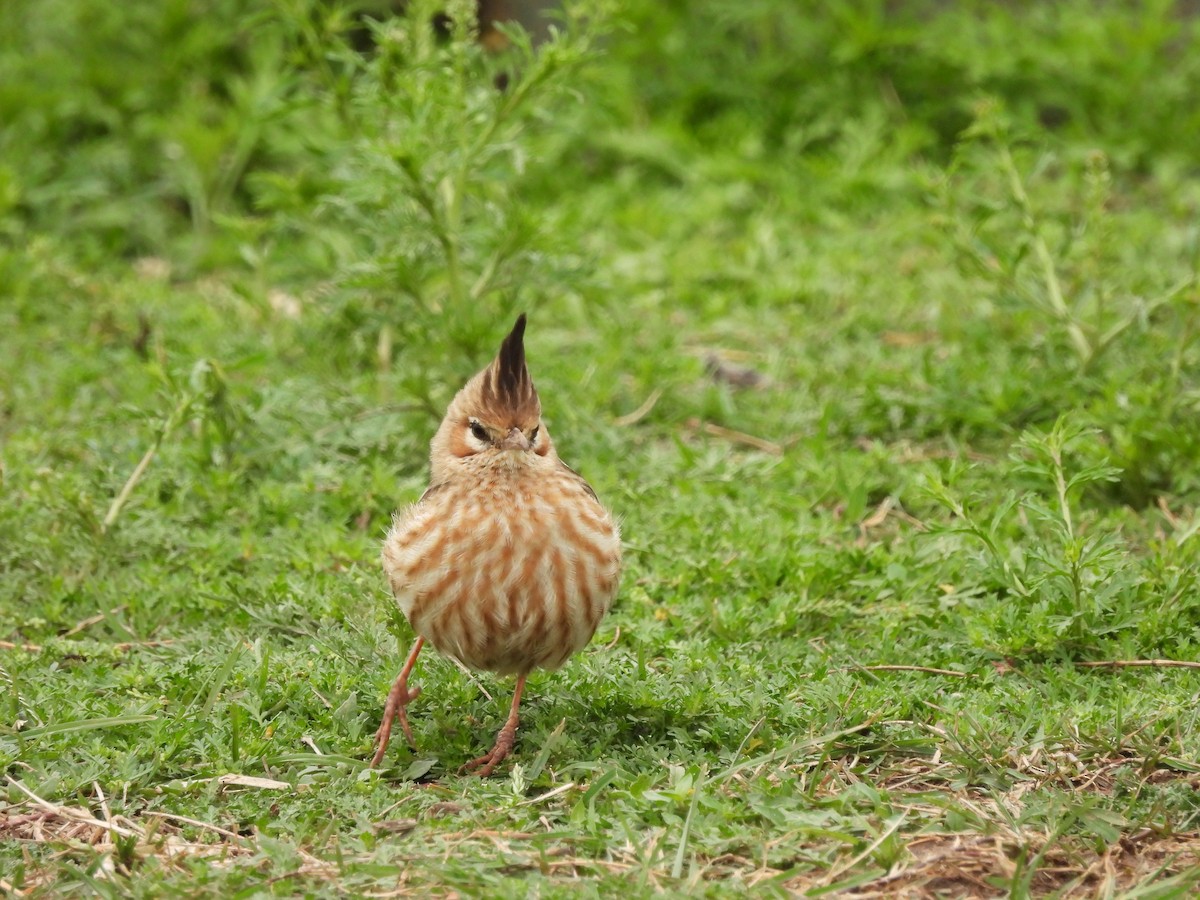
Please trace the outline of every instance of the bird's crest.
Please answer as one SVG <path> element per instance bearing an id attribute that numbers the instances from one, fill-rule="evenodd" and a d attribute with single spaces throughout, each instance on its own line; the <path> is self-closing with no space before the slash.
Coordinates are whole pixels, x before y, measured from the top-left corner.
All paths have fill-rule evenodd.
<path id="1" fill-rule="evenodd" d="M 480 386 L 482 404 L 491 410 L 516 418 L 537 418 L 540 414 L 540 402 L 526 365 L 523 337 L 526 324 L 526 315 L 521 313 L 510 332 L 503 341 L 496 357 L 483 374 Z"/>

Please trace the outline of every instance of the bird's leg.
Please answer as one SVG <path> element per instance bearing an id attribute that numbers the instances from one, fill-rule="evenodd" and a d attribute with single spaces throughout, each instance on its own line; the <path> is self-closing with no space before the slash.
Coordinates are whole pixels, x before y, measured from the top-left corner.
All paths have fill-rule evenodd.
<path id="1" fill-rule="evenodd" d="M 406 712 L 406 705 L 421 694 L 421 687 L 414 685 L 410 690 L 407 685 L 408 678 L 424 643 L 424 637 L 418 636 L 402 669 L 392 687 L 386 701 L 382 722 L 375 737 L 376 751 L 369 767 L 374 769 L 383 758 L 390 739 L 393 722 L 398 714 L 401 726 L 410 747 L 416 749 Z"/>
<path id="2" fill-rule="evenodd" d="M 517 677 L 514 694 L 508 719 L 498 734 L 493 749 L 487 754 L 463 765 L 464 770 L 473 771 L 481 777 L 489 777 L 495 766 L 507 757 L 513 749 L 518 722 L 518 710 L 528 673 L 522 673 Z"/>

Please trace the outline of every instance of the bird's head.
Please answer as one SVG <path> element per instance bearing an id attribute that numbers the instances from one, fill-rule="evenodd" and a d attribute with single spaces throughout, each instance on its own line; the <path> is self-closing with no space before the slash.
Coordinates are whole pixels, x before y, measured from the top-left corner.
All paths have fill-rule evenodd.
<path id="1" fill-rule="evenodd" d="M 542 458 L 553 451 L 551 439 L 541 419 L 540 401 L 526 365 L 523 338 L 527 317 L 522 313 L 502 343 L 495 359 L 464 386 L 454 398 L 431 445 L 431 482 L 436 483 L 451 475 L 456 467 L 466 462 L 519 465 L 532 461 L 529 455 Z"/>

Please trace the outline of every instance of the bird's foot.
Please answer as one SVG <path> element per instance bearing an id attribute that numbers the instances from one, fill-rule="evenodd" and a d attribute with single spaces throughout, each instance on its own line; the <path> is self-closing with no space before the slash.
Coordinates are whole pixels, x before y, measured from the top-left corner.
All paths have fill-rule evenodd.
<path id="1" fill-rule="evenodd" d="M 515 727 L 511 728 L 507 725 L 499 732 L 495 745 L 488 754 L 465 763 L 459 771 L 471 772 L 482 778 L 490 777 L 496 765 L 509 756 L 515 743 Z"/>
<path id="2" fill-rule="evenodd" d="M 421 695 L 421 686 L 413 685 L 410 689 L 406 683 L 406 679 L 401 678 L 393 685 L 386 702 L 383 719 L 375 737 L 375 753 L 370 764 L 370 768 L 376 768 L 382 760 L 389 742 L 394 720 L 398 717 L 401 728 L 410 747 L 416 751 L 416 746 L 406 712 L 407 705 Z"/>

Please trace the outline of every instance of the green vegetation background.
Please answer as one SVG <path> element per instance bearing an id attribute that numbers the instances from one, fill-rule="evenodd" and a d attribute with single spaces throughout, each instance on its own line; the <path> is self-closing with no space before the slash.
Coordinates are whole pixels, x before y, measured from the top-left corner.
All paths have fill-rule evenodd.
<path id="1" fill-rule="evenodd" d="M 721 876 L 724 890 L 869 882 L 903 862 L 915 836 L 946 832 L 1012 835 L 1014 869 L 990 873 L 999 891 L 1035 891 L 1049 847 L 1086 859 L 1132 833 L 1179 834 L 1200 829 L 1197 672 L 1180 668 L 1080 668 L 1082 662 L 1196 658 L 1200 640 L 1200 344 L 1200 103 L 1200 23 L 1183 4 L 707 0 L 569 6 L 556 36 L 536 49 L 519 35 L 497 56 L 475 45 L 468 4 L 414 4 L 407 19 L 378 2 L 179 0 L 134 4 L 17 0 L 0 5 L 0 706 L 0 752 L 10 804 L 40 798 L 95 809 L 98 786 L 114 813 L 141 822 L 164 810 L 247 836 L 241 857 L 164 856 L 149 838 L 98 849 L 62 839 L 0 844 L 0 871 L 15 890 L 321 892 L 408 888 L 512 893 L 565 891 L 577 874 L 593 892 L 683 887 Z M 591 647 L 561 673 L 532 680 L 515 761 L 489 783 L 456 776 L 500 724 L 509 685 L 428 655 L 418 667 L 417 752 L 395 744 L 383 772 L 364 770 L 383 699 L 411 633 L 390 604 L 375 556 L 392 512 L 420 495 L 428 440 L 442 408 L 522 309 L 530 312 L 530 362 L 561 451 L 623 519 L 627 564 L 619 604 Z M 927 766 L 928 808 L 885 786 L 915 764 Z M 225 790 L 214 778 L 234 772 L 287 782 L 289 790 Z M 1171 868 L 1129 882 L 1188 891 Z M 1112 791 L 1081 789 L 1090 770 L 1116 772 Z M 861 670 L 863 665 L 917 666 L 963 673 Z M 490 834 L 534 835 L 503 848 Z"/>

